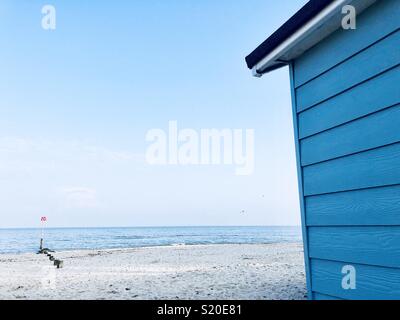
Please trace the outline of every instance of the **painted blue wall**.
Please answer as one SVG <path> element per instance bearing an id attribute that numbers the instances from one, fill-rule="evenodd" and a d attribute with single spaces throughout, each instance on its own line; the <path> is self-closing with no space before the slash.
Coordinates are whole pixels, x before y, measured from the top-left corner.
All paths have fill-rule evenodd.
<path id="1" fill-rule="evenodd" d="M 311 299 L 400 299 L 400 0 L 384 0 L 376 3 L 358 17 L 356 30 L 339 30 L 299 57 L 291 66 L 292 90 L 301 205 L 309 295 Z M 342 268 L 346 265 L 353 265 L 356 270 L 356 290 L 346 290 L 342 288 Z"/>

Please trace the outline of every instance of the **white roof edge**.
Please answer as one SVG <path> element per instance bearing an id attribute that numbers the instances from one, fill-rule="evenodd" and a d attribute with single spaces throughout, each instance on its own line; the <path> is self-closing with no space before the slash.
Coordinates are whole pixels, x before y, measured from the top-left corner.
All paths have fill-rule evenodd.
<path id="1" fill-rule="evenodd" d="M 328 36 L 339 28 L 341 19 L 335 19 L 341 15 L 343 6 L 351 4 L 355 6 L 358 14 L 360 13 L 377 1 L 378 0 L 336 0 L 328 6 L 302 27 L 293 34 L 259 62 L 252 68 L 252 72 L 253 76 L 260 77 L 269 71 L 265 71 L 277 64 L 285 61 L 289 62 L 303 53 L 317 43 Z M 305 46 L 296 50 L 304 41 Z M 308 42 L 305 40 L 311 37 L 315 38 Z M 325 24 L 326 28 L 322 28 Z"/>

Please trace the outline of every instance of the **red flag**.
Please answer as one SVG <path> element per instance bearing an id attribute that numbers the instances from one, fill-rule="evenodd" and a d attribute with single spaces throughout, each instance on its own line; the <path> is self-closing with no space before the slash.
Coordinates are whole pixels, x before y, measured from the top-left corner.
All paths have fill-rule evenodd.
<path id="1" fill-rule="evenodd" d="M 42 216 L 41 218 L 41 222 L 46 222 L 47 221 L 47 217 L 46 216 Z"/>

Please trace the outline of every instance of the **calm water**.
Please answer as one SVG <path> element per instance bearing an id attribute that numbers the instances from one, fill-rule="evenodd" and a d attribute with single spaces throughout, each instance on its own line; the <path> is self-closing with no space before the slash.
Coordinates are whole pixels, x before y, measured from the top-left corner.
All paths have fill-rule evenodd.
<path id="1" fill-rule="evenodd" d="M 126 248 L 152 246 L 186 245 L 203 244 L 259 244 L 283 242 L 296 242 L 301 241 L 301 227 L 136 227 L 134 228 L 54 228 L 45 230 L 45 246 L 55 250 L 94 249 Z M 34 252 L 38 250 L 41 231 L 38 229 L 0 229 L 0 253 L 15 253 Z"/>

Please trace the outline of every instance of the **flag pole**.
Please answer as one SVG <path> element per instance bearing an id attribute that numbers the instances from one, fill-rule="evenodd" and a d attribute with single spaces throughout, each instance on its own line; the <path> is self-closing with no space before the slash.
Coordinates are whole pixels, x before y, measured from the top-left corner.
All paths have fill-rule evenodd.
<path id="1" fill-rule="evenodd" d="M 43 216 L 41 218 L 41 230 L 40 247 L 40 251 L 44 250 L 43 249 L 43 244 L 44 234 L 44 230 L 45 222 L 47 221 L 47 217 Z"/>
<path id="2" fill-rule="evenodd" d="M 42 223 L 41 233 L 40 244 L 40 250 L 44 249 L 43 248 L 43 233 L 44 235 L 43 226 L 43 221 Z"/>

